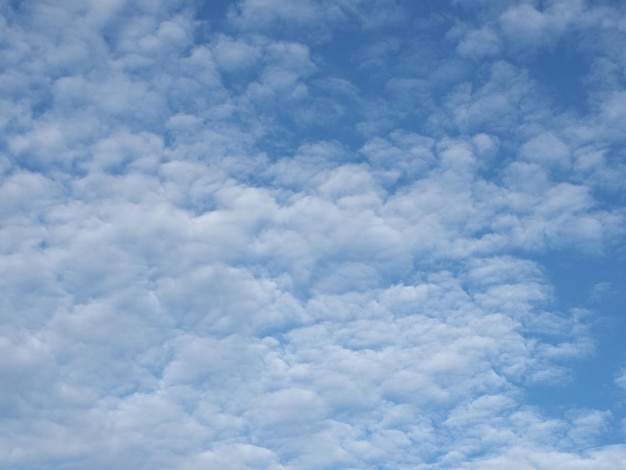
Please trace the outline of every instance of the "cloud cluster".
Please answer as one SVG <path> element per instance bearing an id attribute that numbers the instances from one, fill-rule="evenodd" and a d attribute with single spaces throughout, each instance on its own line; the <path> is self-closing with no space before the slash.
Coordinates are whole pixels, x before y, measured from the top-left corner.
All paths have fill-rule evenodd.
<path id="1" fill-rule="evenodd" d="M 587 407 L 550 410 L 529 398 L 532 387 L 557 387 L 572 380 L 572 363 L 594 355 L 593 311 L 583 308 L 563 308 L 544 261 L 553 253 L 591 257 L 622 257 L 626 221 L 621 194 L 625 188 L 622 74 L 626 61 L 613 38 L 623 36 L 624 12 L 615 7 L 555 1 L 542 10 L 533 2 L 510 2 L 500 5 L 413 7 L 392 0 L 347 2 L 245 0 L 229 3 L 220 17 L 207 17 L 193 1 L 7 2 L 1 8 L 0 289 L 0 462 L 8 468 L 373 468 L 617 468 L 626 458 L 626 447 L 609 441 L 616 410 Z M 571 40 L 590 69 L 584 77 L 587 112 L 561 107 L 537 74 L 533 56 Z M 624 388 L 624 376 L 613 373 L 614 386 Z"/>

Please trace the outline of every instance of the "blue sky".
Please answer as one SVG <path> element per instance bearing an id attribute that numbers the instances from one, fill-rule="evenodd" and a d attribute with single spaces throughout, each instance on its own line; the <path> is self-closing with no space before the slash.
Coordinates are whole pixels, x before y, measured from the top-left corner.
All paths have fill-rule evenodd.
<path id="1" fill-rule="evenodd" d="M 626 90 L 626 9 L 621 2 L 572 0 L 502 1 L 307 0 L 173 1 L 145 0 L 5 1 L 0 10 L 0 467 L 15 469 L 207 469 L 616 469 L 626 461 L 626 362 L 624 308 L 626 301 Z"/>

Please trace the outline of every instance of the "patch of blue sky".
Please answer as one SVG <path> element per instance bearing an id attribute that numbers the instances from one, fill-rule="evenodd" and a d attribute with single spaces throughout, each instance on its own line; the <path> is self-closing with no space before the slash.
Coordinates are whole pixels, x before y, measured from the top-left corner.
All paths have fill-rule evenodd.
<path id="1" fill-rule="evenodd" d="M 585 359 L 570 364 L 572 372 L 569 380 L 564 381 L 561 387 L 552 390 L 548 387 L 542 387 L 535 399 L 548 409 L 553 406 L 579 406 L 610 409 L 620 394 L 611 386 L 615 376 L 615 368 L 626 360 L 626 355 L 622 343 L 623 336 L 626 332 L 626 323 L 623 316 L 623 307 L 626 293 L 622 287 L 626 281 L 626 274 L 623 255 L 616 253 L 612 256 L 602 255 L 574 255 L 570 252 L 555 251 L 540 258 L 555 289 L 556 307 L 565 312 L 580 308 L 587 309 L 589 313 L 589 326 L 594 335 L 594 351 Z M 622 420 L 625 416 L 623 408 L 619 406 L 613 409 L 615 416 Z"/>

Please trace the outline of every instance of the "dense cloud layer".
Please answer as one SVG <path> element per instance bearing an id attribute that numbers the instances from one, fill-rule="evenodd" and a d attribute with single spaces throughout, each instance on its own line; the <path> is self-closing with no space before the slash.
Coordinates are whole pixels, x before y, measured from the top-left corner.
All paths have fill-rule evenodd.
<path id="1" fill-rule="evenodd" d="M 536 397 L 535 389 L 556 390 L 574 380 L 574 364 L 594 357 L 602 340 L 593 328 L 608 317 L 592 307 L 601 298 L 624 296 L 618 281 L 594 276 L 587 302 L 576 304 L 561 296 L 548 264 L 556 256 L 569 258 L 573 270 L 584 270 L 585 263 L 624 264 L 626 99 L 623 50 L 626 10 L 612 2 L 541 1 L 412 4 L 395 0 L 317 1 L 242 0 L 237 2 L 56 0 L 7 2 L 0 6 L 1 69 L 0 244 L 0 463 L 7 468 L 319 469 L 324 468 L 546 468 L 615 469 L 626 460 L 621 418 L 626 377 L 621 356 L 610 363 L 612 405 L 601 407 L 578 403 L 549 407 Z"/>

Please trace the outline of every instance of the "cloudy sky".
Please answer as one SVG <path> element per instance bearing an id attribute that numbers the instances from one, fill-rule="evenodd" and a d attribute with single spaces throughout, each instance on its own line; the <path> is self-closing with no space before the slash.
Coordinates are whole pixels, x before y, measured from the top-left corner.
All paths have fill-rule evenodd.
<path id="1" fill-rule="evenodd" d="M 626 322 L 626 4 L 607 0 L 232 0 L 5 0 L 0 3 L 0 467 L 10 469 L 617 469 L 626 461 Z"/>

